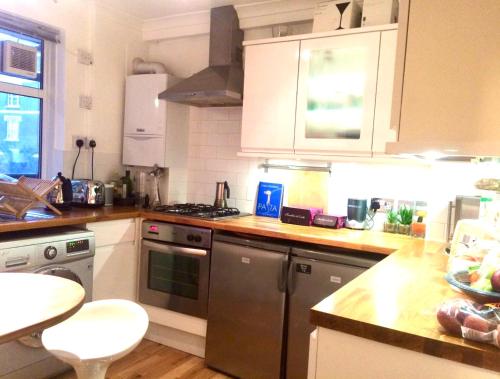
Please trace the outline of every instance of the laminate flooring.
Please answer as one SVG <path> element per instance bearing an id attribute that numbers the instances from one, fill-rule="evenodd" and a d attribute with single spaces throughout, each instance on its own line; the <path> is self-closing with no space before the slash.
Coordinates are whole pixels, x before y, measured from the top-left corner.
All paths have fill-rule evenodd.
<path id="1" fill-rule="evenodd" d="M 229 377 L 214 371 L 206 367 L 203 359 L 192 355 L 148 340 L 144 339 L 136 349 L 126 356 L 112 364 L 109 368 L 106 375 L 106 379 L 175 379 L 229 379 Z M 78 378 L 73 370 L 51 379 L 74 379 Z"/>

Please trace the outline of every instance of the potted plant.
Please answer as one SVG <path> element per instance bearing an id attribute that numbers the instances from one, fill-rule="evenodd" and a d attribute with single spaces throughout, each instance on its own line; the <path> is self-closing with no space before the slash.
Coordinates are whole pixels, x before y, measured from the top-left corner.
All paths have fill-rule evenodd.
<path id="1" fill-rule="evenodd" d="M 387 212 L 386 218 L 386 222 L 384 222 L 384 232 L 395 233 L 397 232 L 397 228 L 398 214 L 392 208 L 391 210 Z"/>
<path id="2" fill-rule="evenodd" d="M 409 208 L 404 205 L 398 210 L 398 219 L 399 223 L 398 228 L 398 233 L 400 234 L 409 235 L 410 233 L 411 226 L 413 219 L 413 209 Z"/>

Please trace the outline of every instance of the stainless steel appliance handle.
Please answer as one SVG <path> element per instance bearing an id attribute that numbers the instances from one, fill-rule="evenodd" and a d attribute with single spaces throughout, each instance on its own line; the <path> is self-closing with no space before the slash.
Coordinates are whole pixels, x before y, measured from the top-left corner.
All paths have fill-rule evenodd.
<path id="1" fill-rule="evenodd" d="M 447 242 L 451 241 L 453 231 L 452 230 L 452 224 L 451 226 L 452 220 L 452 211 L 455 206 L 454 205 L 452 201 L 449 201 L 447 218 L 446 227 L 446 240 Z"/>
<path id="2" fill-rule="evenodd" d="M 294 271 L 293 269 L 295 266 L 295 262 L 291 261 L 288 270 L 287 283 L 288 287 L 288 291 L 289 295 L 292 295 L 294 293 L 295 289 L 294 275 Z"/>
<path id="3" fill-rule="evenodd" d="M 278 283 L 278 287 L 279 291 L 284 293 L 286 292 L 287 284 L 288 261 L 288 260 L 286 258 L 282 260 L 282 263 L 280 275 Z"/>
<path id="4" fill-rule="evenodd" d="M 206 256 L 207 252 L 206 250 L 190 248 L 174 246 L 165 244 L 157 243 L 147 240 L 143 240 L 141 245 L 152 248 L 159 252 L 177 254 L 197 256 Z"/>

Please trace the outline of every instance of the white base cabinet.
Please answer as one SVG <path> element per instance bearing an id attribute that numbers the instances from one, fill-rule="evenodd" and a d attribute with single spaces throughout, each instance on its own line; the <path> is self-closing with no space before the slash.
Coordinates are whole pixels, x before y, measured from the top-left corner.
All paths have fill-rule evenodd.
<path id="1" fill-rule="evenodd" d="M 126 220 L 106 221 L 87 224 L 87 228 L 95 232 L 96 250 L 94 260 L 94 269 L 93 300 L 109 299 L 116 298 L 136 301 L 137 297 L 137 285 L 138 259 L 137 230 L 136 219 L 124 219 Z"/>
<path id="2" fill-rule="evenodd" d="M 309 362 L 316 365 L 309 372 L 308 379 L 326 379 L 339 378 L 360 379 L 373 378 L 396 379 L 419 379 L 438 378 L 443 379 L 498 378 L 498 373 L 496 372 L 409 350 L 321 327 L 317 327 L 317 338 L 310 338 L 311 344 Z"/>

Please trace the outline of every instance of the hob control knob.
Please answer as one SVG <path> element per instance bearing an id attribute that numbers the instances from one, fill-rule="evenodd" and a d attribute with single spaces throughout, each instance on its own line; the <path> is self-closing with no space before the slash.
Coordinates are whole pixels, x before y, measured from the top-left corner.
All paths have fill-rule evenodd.
<path id="1" fill-rule="evenodd" d="M 52 246 L 48 246 L 44 251 L 44 254 L 45 258 L 50 260 L 55 258 L 57 254 L 57 250 L 56 248 Z"/>
<path id="2" fill-rule="evenodd" d="M 194 240 L 194 236 L 192 234 L 188 234 L 190 235 L 187 235 L 187 240 L 189 241 L 193 241 Z"/>
<path id="3" fill-rule="evenodd" d="M 200 235 L 196 235 L 194 238 L 194 241 L 198 243 L 199 243 L 203 240 L 202 239 Z"/>

